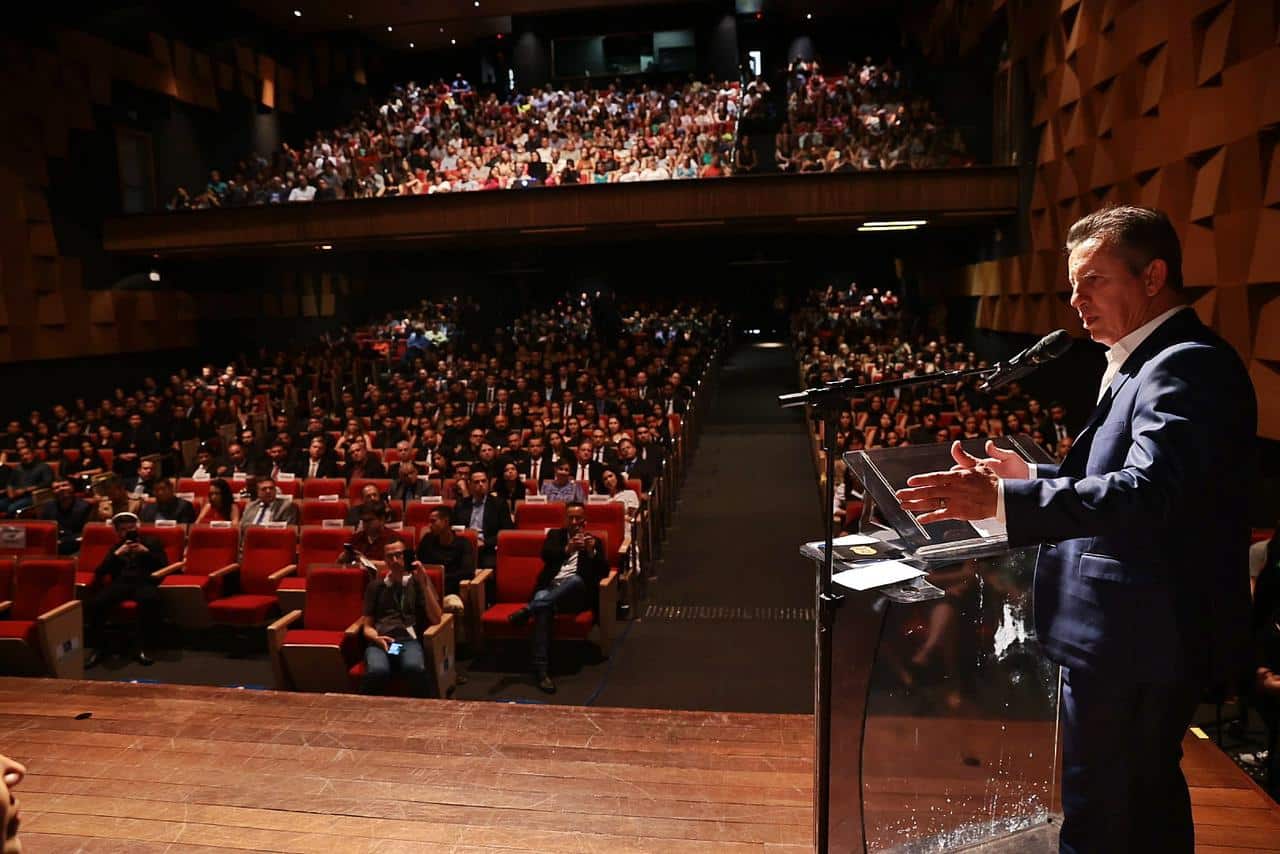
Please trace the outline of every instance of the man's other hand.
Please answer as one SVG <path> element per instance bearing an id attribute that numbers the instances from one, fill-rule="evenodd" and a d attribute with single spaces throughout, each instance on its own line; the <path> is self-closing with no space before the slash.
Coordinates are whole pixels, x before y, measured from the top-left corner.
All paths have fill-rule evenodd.
<path id="1" fill-rule="evenodd" d="M 982 467 L 1001 478 L 1008 479 L 1026 479 L 1030 477 L 1030 468 L 1026 461 L 1016 451 L 1000 449 L 992 440 L 988 440 L 984 450 L 988 456 L 984 458 L 977 458 L 963 450 L 961 443 L 957 440 L 952 443 L 951 453 L 955 463 L 952 472 Z"/>

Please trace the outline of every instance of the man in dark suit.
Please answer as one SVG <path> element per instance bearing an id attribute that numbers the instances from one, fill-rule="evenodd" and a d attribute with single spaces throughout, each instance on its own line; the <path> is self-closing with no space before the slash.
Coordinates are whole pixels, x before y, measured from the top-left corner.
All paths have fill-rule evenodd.
<path id="1" fill-rule="evenodd" d="M 529 603 L 510 615 L 509 621 L 516 624 L 526 623 L 531 617 L 536 621 L 533 642 L 533 661 L 540 689 L 548 693 L 555 693 L 556 687 L 549 674 L 549 653 L 552 627 L 556 613 L 578 613 L 590 607 L 597 620 L 599 607 L 599 583 L 610 571 L 603 544 L 586 531 L 585 505 L 572 501 L 566 507 L 568 527 L 549 531 L 542 550 L 543 568 L 536 581 L 534 594 Z"/>
<path id="2" fill-rule="evenodd" d="M 1247 500 L 1256 432 L 1256 396 L 1237 354 L 1183 304 L 1180 245 L 1168 218 L 1158 211 L 1125 207 L 1100 210 L 1075 223 L 1068 235 L 1071 302 L 1092 339 L 1110 348 L 1098 405 L 1060 466 L 1033 466 L 988 444 L 986 459 L 974 459 L 953 445 L 956 469 L 913 477 L 898 498 L 921 520 L 1004 518 L 1011 546 L 1042 543 L 1035 578 L 1035 625 L 1048 656 L 1062 667 L 1064 821 L 1059 842 L 1062 852 L 1193 851 L 1194 835 L 1188 790 L 1179 766 L 1181 741 L 1204 690 L 1233 684 L 1247 665 L 1249 613 Z"/>
<path id="3" fill-rule="evenodd" d="M 528 443 L 528 456 L 523 466 L 518 466 L 521 476 L 536 481 L 539 485 L 547 480 L 551 479 L 555 476 L 553 461 L 545 446 L 545 440 L 540 436 L 531 436 Z"/>
<path id="4" fill-rule="evenodd" d="M 379 460 L 371 456 L 363 441 L 352 442 L 347 451 L 345 474 L 348 482 L 359 478 L 373 479 L 386 478 L 386 469 Z"/>
<path id="5" fill-rule="evenodd" d="M 496 548 L 498 532 L 514 527 L 505 502 L 489 493 L 490 483 L 488 475 L 482 470 L 473 470 L 469 476 L 470 495 L 455 504 L 453 516 L 453 523 L 477 531 L 479 536 L 478 568 L 496 567 Z"/>
<path id="6" fill-rule="evenodd" d="M 624 438 L 619 443 L 619 463 L 614 469 L 622 473 L 624 479 L 640 479 L 643 489 L 647 492 L 660 471 L 660 463 L 653 461 L 642 460 L 638 457 L 637 446 L 628 438 Z"/>
<path id="7" fill-rule="evenodd" d="M 112 523 L 119 538 L 118 542 L 94 571 L 94 586 L 88 599 L 85 618 L 86 634 L 97 643 L 105 621 L 120 603 L 130 599 L 137 603 L 141 645 L 135 658 L 140 664 L 149 665 L 154 662 L 145 650 L 154 640 L 162 619 L 162 601 L 158 588 L 160 581 L 154 574 L 165 568 L 168 562 L 162 544 L 153 538 L 140 538 L 138 532 L 139 517 L 129 512 L 121 512 L 112 517 Z M 85 668 L 93 668 L 98 662 L 99 656 L 96 649 L 85 662 Z"/>
<path id="8" fill-rule="evenodd" d="M 602 479 L 605 466 L 594 459 L 595 447 L 590 439 L 582 439 L 575 447 L 574 471 L 573 476 L 575 480 L 589 482 L 592 491 L 602 491 Z"/>
<path id="9" fill-rule="evenodd" d="M 293 472 L 298 479 L 325 478 L 337 478 L 343 477 L 335 462 L 328 455 L 325 439 L 313 438 L 309 444 L 306 458 L 294 468 Z"/>

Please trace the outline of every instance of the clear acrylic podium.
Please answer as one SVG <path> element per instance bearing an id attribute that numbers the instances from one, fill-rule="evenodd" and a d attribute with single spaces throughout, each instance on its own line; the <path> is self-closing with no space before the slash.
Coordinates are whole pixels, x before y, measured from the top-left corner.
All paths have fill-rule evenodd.
<path id="1" fill-rule="evenodd" d="M 843 588 L 832 629 L 830 776 L 827 831 L 831 852 L 1010 851 L 1057 851 L 1058 773 L 1058 668 L 1044 657 L 1033 630 L 1031 592 L 1037 547 L 1010 549 L 991 530 L 961 531 L 953 525 L 923 533 L 896 503 L 864 513 L 861 531 L 903 546 L 908 560 L 927 572 L 923 579 L 861 592 Z M 936 460 L 923 446 L 852 453 L 845 458 L 867 488 L 868 505 L 888 500 L 909 474 L 949 468 L 949 456 Z M 929 561 L 911 559 L 944 539 L 959 550 L 937 550 Z M 1021 448 L 1031 461 L 1046 461 L 1037 451 Z M 869 479 L 885 479 L 884 488 L 873 489 Z"/>

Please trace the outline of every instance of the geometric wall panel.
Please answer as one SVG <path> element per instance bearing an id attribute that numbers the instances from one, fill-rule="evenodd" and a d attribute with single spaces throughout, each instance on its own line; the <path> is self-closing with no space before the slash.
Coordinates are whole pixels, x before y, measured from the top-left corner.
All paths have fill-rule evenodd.
<path id="1" fill-rule="evenodd" d="M 1033 14 L 1034 6 L 990 0 L 990 19 L 1006 22 L 1010 61 L 1030 75 L 1034 121 L 1041 133 L 1026 224 L 1030 240 L 1018 265 L 983 265 L 979 326 L 1015 328 L 1041 334 L 1059 326 L 1080 334 L 1078 319 L 1069 307 L 1060 249 L 1066 232 L 1075 219 L 1105 203 L 1134 203 L 1159 208 L 1171 217 L 1182 241 L 1184 279 L 1197 313 L 1248 360 L 1257 386 L 1262 434 L 1280 439 L 1280 131 L 1280 6 L 1260 0 L 1064 0 L 1048 14 Z"/>

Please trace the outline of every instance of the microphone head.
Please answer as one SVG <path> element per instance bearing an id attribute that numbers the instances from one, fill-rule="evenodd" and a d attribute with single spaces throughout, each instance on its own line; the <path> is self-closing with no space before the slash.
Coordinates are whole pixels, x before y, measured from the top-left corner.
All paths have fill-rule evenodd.
<path id="1" fill-rule="evenodd" d="M 1073 340 L 1065 330 L 1059 329 L 1050 333 L 1035 344 L 1026 352 L 1027 360 L 1030 364 L 1041 364 L 1059 357 L 1067 352 L 1073 344 Z"/>

